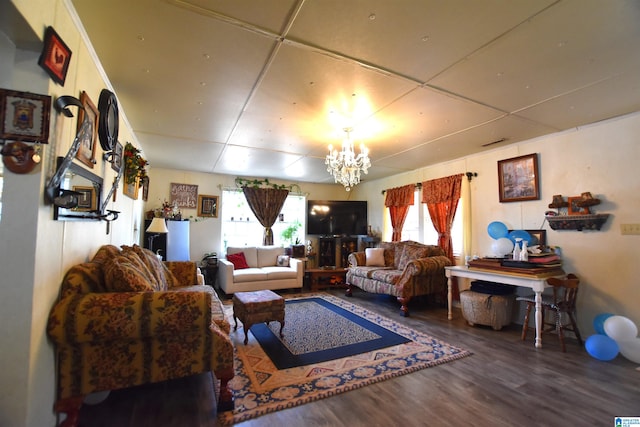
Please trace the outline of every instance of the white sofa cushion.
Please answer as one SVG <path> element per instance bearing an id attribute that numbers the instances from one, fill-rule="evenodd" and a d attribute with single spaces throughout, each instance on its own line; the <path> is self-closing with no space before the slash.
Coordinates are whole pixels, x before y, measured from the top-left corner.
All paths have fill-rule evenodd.
<path id="1" fill-rule="evenodd" d="M 254 268 L 259 267 L 258 262 L 257 251 L 257 247 L 227 247 L 227 254 L 234 254 L 242 252 L 245 256 L 247 263 L 250 268 Z M 271 265 L 275 265 L 275 262 Z"/>
<path id="2" fill-rule="evenodd" d="M 277 266 L 277 257 L 284 254 L 284 248 L 277 246 L 262 246 L 257 248 L 257 267 Z"/>
<path id="3" fill-rule="evenodd" d="M 284 279 L 295 279 L 297 274 L 296 270 L 292 268 L 288 267 L 279 267 L 273 266 L 275 267 L 263 267 L 262 270 L 265 271 L 269 280 Z"/>
<path id="4" fill-rule="evenodd" d="M 268 274 L 264 269 L 256 268 L 249 268 L 247 269 L 235 270 L 233 273 L 233 281 L 237 283 L 248 282 L 263 281 L 268 279 Z"/>

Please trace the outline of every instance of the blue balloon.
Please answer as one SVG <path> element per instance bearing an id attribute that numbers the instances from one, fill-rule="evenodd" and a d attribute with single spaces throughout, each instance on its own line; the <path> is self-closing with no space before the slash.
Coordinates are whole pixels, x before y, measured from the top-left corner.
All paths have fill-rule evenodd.
<path id="1" fill-rule="evenodd" d="M 602 313 L 595 316 L 593 323 L 594 328 L 597 334 L 603 335 L 607 335 L 604 329 L 604 323 L 608 318 L 613 316 L 613 314 L 611 313 Z"/>
<path id="2" fill-rule="evenodd" d="M 524 241 L 526 240 L 528 245 L 531 245 L 533 239 L 532 237 L 527 231 L 523 230 L 514 230 L 509 233 L 507 237 L 515 244 L 516 243 L 516 239 L 521 239 Z"/>
<path id="3" fill-rule="evenodd" d="M 596 334 L 589 337 L 585 343 L 585 350 L 593 357 L 602 361 L 609 361 L 614 359 L 619 354 L 619 348 L 617 343 L 612 339 L 605 335 Z"/>
<path id="4" fill-rule="evenodd" d="M 508 229 L 506 225 L 502 222 L 494 221 L 489 224 L 487 230 L 489 235 L 494 239 L 498 239 L 503 237 L 507 237 Z"/>

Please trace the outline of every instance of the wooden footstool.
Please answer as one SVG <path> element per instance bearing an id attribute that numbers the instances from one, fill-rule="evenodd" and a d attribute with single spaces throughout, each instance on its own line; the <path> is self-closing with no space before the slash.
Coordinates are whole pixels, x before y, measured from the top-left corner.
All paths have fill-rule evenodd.
<path id="1" fill-rule="evenodd" d="M 284 298 L 269 290 L 263 290 L 252 292 L 236 292 L 233 297 L 233 313 L 235 326 L 234 331 L 238 326 L 237 322 L 238 318 L 242 322 L 245 336 L 244 344 L 248 344 L 248 332 L 251 326 L 257 323 L 276 321 L 280 322 L 280 336 L 283 336 L 282 330 L 285 322 L 285 303 Z"/>

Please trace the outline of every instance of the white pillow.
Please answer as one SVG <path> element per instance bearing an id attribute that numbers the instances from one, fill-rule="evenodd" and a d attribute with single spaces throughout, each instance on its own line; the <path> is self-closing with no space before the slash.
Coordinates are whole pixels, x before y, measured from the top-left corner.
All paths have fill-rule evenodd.
<path id="1" fill-rule="evenodd" d="M 384 248 L 366 248 L 365 250 L 366 266 L 378 266 L 385 267 L 384 254 Z"/>

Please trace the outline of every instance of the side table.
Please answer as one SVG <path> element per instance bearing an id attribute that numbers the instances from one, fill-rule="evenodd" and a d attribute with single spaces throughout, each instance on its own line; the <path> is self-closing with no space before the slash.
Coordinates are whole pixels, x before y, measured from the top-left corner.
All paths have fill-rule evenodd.
<path id="1" fill-rule="evenodd" d="M 217 278 L 218 266 L 216 265 L 207 265 L 201 268 L 202 273 L 204 274 L 205 282 L 206 285 L 210 286 L 215 289 L 216 282 Z"/>

